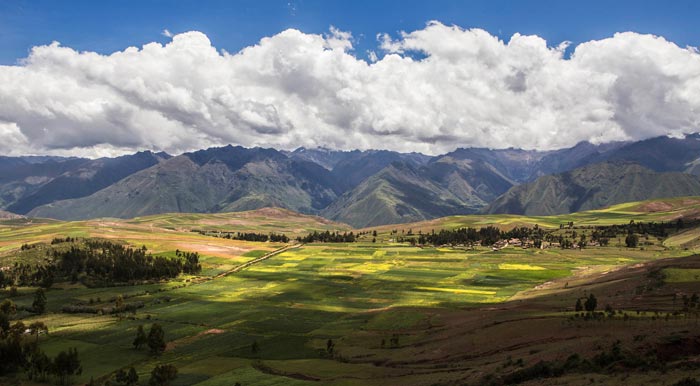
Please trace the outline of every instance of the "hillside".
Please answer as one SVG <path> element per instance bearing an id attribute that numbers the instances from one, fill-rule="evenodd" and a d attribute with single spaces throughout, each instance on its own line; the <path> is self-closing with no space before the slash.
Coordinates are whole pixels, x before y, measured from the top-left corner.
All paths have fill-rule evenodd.
<path id="1" fill-rule="evenodd" d="M 52 157 L 0 157 L 0 207 L 15 213 L 26 214 L 34 208 L 41 205 L 65 199 L 84 197 L 105 188 L 134 173 L 152 166 L 170 157 L 164 153 L 156 153 L 146 151 L 114 158 L 103 158 L 95 159 Z"/>
<path id="2" fill-rule="evenodd" d="M 580 168 L 564 173 L 540 177 L 533 182 L 514 187 L 493 202 L 484 212 L 493 214 L 504 213 L 532 215 L 547 215 L 569 213 L 600 208 L 619 203 L 666 197 L 688 196 L 700 194 L 700 178 L 687 174 L 675 172 L 659 173 L 632 163 L 618 163 L 606 162 Z"/>
<path id="3" fill-rule="evenodd" d="M 696 174 L 698 172 L 696 166 L 700 160 L 700 134 L 692 134 L 682 138 L 675 138 L 663 136 L 626 144 L 626 145 L 593 161 L 603 160 L 610 161 L 627 161 L 636 163 L 653 170 L 661 172 L 668 171 L 679 171 Z"/>
<path id="4" fill-rule="evenodd" d="M 65 173 L 76 169 L 90 161 L 82 158 L 68 158 L 54 157 L 43 159 L 38 159 L 23 157 L 0 157 L 0 208 L 5 209 L 23 198 L 31 195 L 40 189 L 46 184 Z"/>
<path id="5" fill-rule="evenodd" d="M 65 199 L 84 197 L 103 189 L 132 174 L 157 164 L 171 157 L 164 153 L 153 153 L 149 151 L 114 158 L 101 158 L 87 161 L 77 167 L 63 173 L 44 184 L 36 191 L 18 200 L 8 207 L 8 210 L 18 213 L 27 213 L 37 206 Z"/>
<path id="6" fill-rule="evenodd" d="M 360 227 L 417 221 L 457 214 L 475 213 L 486 205 L 492 199 L 512 186 L 511 182 L 485 163 L 460 160 L 446 156 L 434 160 L 423 166 L 402 162 L 393 163 L 376 174 L 365 180 L 354 189 L 346 193 L 322 212 L 325 217 Z"/>
<path id="7" fill-rule="evenodd" d="M 370 150 L 362 152 L 354 152 L 333 167 L 332 174 L 336 179 L 344 191 L 350 190 L 356 187 L 368 178 L 375 175 L 394 162 L 400 162 L 409 165 L 418 166 L 423 165 L 431 158 L 419 153 L 401 153 L 383 150 Z"/>
<path id="8" fill-rule="evenodd" d="M 341 197 L 322 212 L 322 216 L 358 227 L 423 220 L 427 218 L 444 216 L 458 212 L 464 203 L 451 193 L 430 180 L 423 177 L 417 167 L 402 163 L 395 163 L 385 168 L 375 175 L 367 179 L 354 189 Z"/>
<path id="9" fill-rule="evenodd" d="M 491 205 L 488 211 L 539 214 L 562 213 L 601 207 L 620 202 L 663 196 L 697 194 L 693 184 L 687 177 L 660 175 L 658 183 L 651 182 L 653 175 L 631 171 L 641 178 L 625 178 L 624 186 L 612 181 L 622 175 L 609 169 L 593 171 L 602 163 L 637 164 L 653 172 L 700 174 L 700 136 L 696 134 L 680 138 L 659 137 L 637 142 L 617 142 L 602 144 L 582 142 L 570 148 L 546 151 L 516 149 L 460 148 L 447 154 L 434 156 L 383 150 L 344 151 L 321 148 L 286 151 L 228 146 L 197 151 L 172 158 L 164 153 L 143 152 L 115 158 L 88 159 L 53 157 L 0 157 L 0 208 L 16 213 L 65 219 L 81 219 L 99 216 L 125 217 L 174 212 L 224 212 L 248 210 L 270 206 L 280 207 L 350 223 L 360 227 L 431 219 L 447 215 L 475 213 Z M 527 184 L 503 197 L 496 199 L 517 184 Z M 573 169 L 587 168 L 588 177 Z M 390 167 L 399 162 L 403 168 Z"/>
<path id="10" fill-rule="evenodd" d="M 16 219 L 24 217 L 7 211 L 1 210 L 0 211 L 0 219 L 4 220 L 9 219 Z"/>
<path id="11" fill-rule="evenodd" d="M 313 163 L 293 160 L 272 149 L 249 149 L 228 146 L 223 148 L 214 148 L 178 156 L 130 176 L 90 196 L 79 199 L 59 201 L 36 208 L 31 212 L 30 216 L 64 219 L 83 219 L 101 217 L 127 218 L 168 212 L 224 212 L 248 210 L 271 206 L 278 206 L 306 213 L 311 213 L 328 205 L 336 196 L 333 186 L 333 181 L 328 171 Z"/>

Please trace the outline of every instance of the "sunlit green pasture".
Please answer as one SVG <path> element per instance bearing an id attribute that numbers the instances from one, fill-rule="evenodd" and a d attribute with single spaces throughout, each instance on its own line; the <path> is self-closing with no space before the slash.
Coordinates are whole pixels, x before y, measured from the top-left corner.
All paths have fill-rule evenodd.
<path id="1" fill-rule="evenodd" d="M 48 313 L 37 317 L 23 310 L 18 316 L 27 324 L 40 319 L 49 326 L 50 335 L 41 337 L 41 346 L 50 356 L 70 347 L 78 347 L 84 370 L 78 381 L 87 382 L 91 377 L 104 379 L 121 367 L 135 366 L 144 385 L 155 364 L 172 363 L 180 370 L 176 385 L 214 386 L 240 383 L 244 385 L 385 385 L 389 376 L 392 382 L 430 384 L 434 380 L 427 369 L 425 375 L 408 368 L 377 367 L 369 363 L 344 363 L 341 358 L 330 359 L 324 352 L 329 338 L 343 346 L 344 339 L 351 340 L 354 358 L 380 349 L 378 336 L 441 326 L 434 314 L 435 308 L 467 309 L 504 302 L 551 280 L 574 280 L 583 273 L 599 273 L 650 260 L 691 254 L 684 249 L 697 233 L 694 229 L 671 236 L 663 245 L 656 239 L 640 248 L 622 248 L 623 240 L 610 240 L 610 247 L 592 247 L 579 250 L 506 248 L 496 252 L 488 248 L 415 247 L 390 241 L 403 232 L 469 226 L 501 225 L 505 228 L 533 224 L 558 230 L 559 226 L 573 221 L 575 225 L 622 224 L 631 221 L 671 221 L 683 208 L 674 200 L 665 203 L 667 211 L 651 211 L 646 203 L 625 204 L 602 210 L 550 217 L 500 216 L 457 216 L 420 223 L 378 227 L 377 243 L 372 243 L 371 232 L 353 244 L 310 244 L 281 253 L 239 272 L 215 277 L 282 246 L 278 244 L 246 242 L 201 235 L 190 230 L 201 228 L 226 231 L 285 232 L 293 235 L 315 230 L 350 229 L 341 225 L 272 209 L 283 217 L 270 217 L 258 211 L 241 214 L 185 214 L 152 216 L 130 220 L 98 220 L 74 222 L 56 222 L 48 220 L 21 220 L 0 222 L 0 268 L 19 262 L 36 262 L 44 259 L 49 241 L 55 237 L 101 237 L 147 248 L 155 254 L 174 257 L 176 249 L 200 252 L 203 269 L 199 276 L 184 276 L 165 282 L 105 288 L 86 288 L 80 284 L 56 283 L 48 292 Z M 131 345 L 138 325 L 150 326 L 154 321 L 163 325 L 169 345 L 163 356 L 153 357 L 145 350 L 135 351 Z M 140 301 L 146 305 L 134 315 L 62 314 L 63 305 L 87 304 L 109 307 L 120 294 L 127 303 Z M 698 281 L 698 270 L 668 269 L 664 271 L 665 281 L 683 283 Z M 14 300 L 21 307 L 31 307 L 34 288 L 20 288 Z M 22 244 L 44 245 L 20 252 Z M 254 341 L 259 347 L 258 353 L 250 349 Z"/>
<path id="2" fill-rule="evenodd" d="M 280 254 L 240 272 L 213 280 L 195 283 L 190 277 L 182 277 L 167 283 L 123 287 L 90 289 L 78 285 L 58 286 L 48 291 L 50 315 L 39 317 L 49 325 L 50 333 L 42 345 L 51 355 L 68 347 L 78 347 L 85 371 L 80 380 L 103 376 L 124 366 L 135 366 L 144 379 L 156 363 L 174 363 L 180 370 L 179 385 L 220 385 L 246 381 L 250 384 L 306 384 L 310 382 L 268 374 L 256 364 L 258 359 L 282 372 L 310 374 L 328 384 L 372 384 L 372 370 L 323 358 L 320 352 L 328 339 L 340 340 L 359 331 L 395 331 L 434 323 L 422 310 L 431 307 L 459 308 L 504 301 L 519 292 L 551 280 L 572 275 L 578 269 L 589 267 L 604 269 L 661 257 L 663 253 L 621 248 L 594 248 L 575 250 L 508 248 L 495 252 L 487 248 L 471 250 L 443 248 L 421 248 L 395 244 L 356 243 L 352 244 L 312 244 Z M 139 310 L 133 320 L 118 320 L 113 316 L 59 314 L 61 305 L 92 301 L 107 305 L 118 294 L 124 294 L 127 302 L 144 301 L 147 307 Z M 136 351 L 130 346 L 138 324 L 162 323 L 171 346 L 161 358 L 153 358 L 145 351 Z M 221 271 L 216 266 L 221 258 L 206 257 L 202 276 L 212 276 Z M 31 305 L 31 289 L 22 289 L 18 305 Z M 363 376 L 351 382 L 341 374 L 354 372 Z M 261 351 L 253 353 L 250 346 L 257 341 Z"/>

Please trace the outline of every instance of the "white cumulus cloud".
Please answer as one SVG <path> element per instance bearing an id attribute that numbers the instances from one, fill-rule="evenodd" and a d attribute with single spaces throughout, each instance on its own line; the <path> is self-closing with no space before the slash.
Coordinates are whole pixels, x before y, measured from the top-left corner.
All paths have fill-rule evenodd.
<path id="1" fill-rule="evenodd" d="M 578 44 L 568 59 L 564 53 L 570 42 L 549 43 L 540 37 L 515 34 L 506 42 L 481 29 L 465 29 L 430 21 L 424 29 L 392 36 L 378 35 L 380 55 L 372 51 L 369 62 L 354 55 L 352 34 L 332 27 L 327 35 L 308 34 L 290 28 L 233 54 L 214 48 L 206 35 L 199 32 L 176 34 L 168 44 L 152 43 L 106 55 L 77 51 L 57 43 L 35 47 L 19 65 L 0 66 L 0 152 L 5 154 L 38 153 L 97 155 L 122 153 L 143 149 L 163 150 L 174 153 L 227 143 L 283 148 L 323 146 L 346 149 L 380 148 L 438 154 L 459 147 L 475 146 L 549 149 L 570 146 L 582 140 L 597 142 L 636 139 L 698 131 L 700 124 L 700 55 L 696 48 L 682 48 L 660 37 L 627 32 L 605 39 Z"/>

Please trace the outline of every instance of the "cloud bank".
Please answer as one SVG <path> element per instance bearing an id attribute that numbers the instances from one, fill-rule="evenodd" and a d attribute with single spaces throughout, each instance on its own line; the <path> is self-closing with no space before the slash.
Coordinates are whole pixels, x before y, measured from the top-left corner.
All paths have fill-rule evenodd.
<path id="1" fill-rule="evenodd" d="M 660 37 L 629 32 L 577 45 L 568 59 L 564 53 L 569 43 L 550 45 L 540 37 L 516 34 L 505 42 L 483 30 L 461 28 L 430 21 L 425 28 L 393 37 L 380 34 L 378 51 L 369 62 L 354 54 L 352 34 L 332 28 L 327 35 L 307 34 L 291 28 L 234 54 L 216 49 L 202 32 L 176 34 L 168 44 L 151 43 L 140 48 L 130 47 L 110 55 L 76 51 L 57 43 L 34 47 L 28 57 L 15 66 L 0 66 L 0 154 L 34 153 L 104 155 L 151 149 L 174 153 L 228 143 L 281 148 L 325 146 L 338 149 L 377 148 L 436 154 L 467 146 L 550 149 L 570 146 L 582 140 L 597 142 L 640 139 L 661 135 L 679 135 L 700 130 L 700 55 L 696 48 L 682 48 Z"/>

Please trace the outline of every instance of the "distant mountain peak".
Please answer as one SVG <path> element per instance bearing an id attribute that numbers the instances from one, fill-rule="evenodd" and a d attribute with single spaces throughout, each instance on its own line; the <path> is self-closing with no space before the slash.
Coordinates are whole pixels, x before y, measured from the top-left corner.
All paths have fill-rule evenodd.
<path id="1" fill-rule="evenodd" d="M 660 194 L 686 193 L 693 188 L 693 179 L 688 174 L 700 174 L 700 134 L 694 133 L 678 138 L 664 136 L 636 142 L 615 142 L 599 144 L 583 141 L 570 148 L 548 151 L 467 147 L 439 156 L 383 150 L 336 150 L 323 146 L 314 148 L 302 147 L 289 151 L 260 147 L 248 148 L 232 144 L 189 152 L 173 157 L 166 153 L 149 150 L 113 158 L 92 159 L 57 157 L 0 157 L 0 208 L 17 213 L 29 213 L 63 218 L 120 217 L 153 213 L 188 211 L 196 212 L 229 211 L 275 206 L 312 214 L 322 213 L 331 218 L 356 224 L 375 224 L 431 218 L 448 214 L 473 213 L 500 200 L 499 196 L 517 184 L 550 183 L 563 195 L 548 197 L 538 190 L 535 196 L 544 201 L 576 199 L 556 209 L 565 211 L 606 201 L 587 186 L 603 187 L 616 197 L 626 197 L 624 191 L 612 185 L 614 181 L 623 181 L 628 191 L 656 191 Z M 624 173 L 638 176 L 640 182 L 636 185 L 626 179 Z M 664 184 L 676 184 L 677 189 L 657 188 Z M 592 199 L 579 195 L 586 191 Z M 516 213 L 523 208 L 512 207 Z"/>

